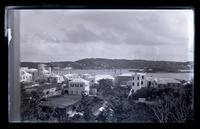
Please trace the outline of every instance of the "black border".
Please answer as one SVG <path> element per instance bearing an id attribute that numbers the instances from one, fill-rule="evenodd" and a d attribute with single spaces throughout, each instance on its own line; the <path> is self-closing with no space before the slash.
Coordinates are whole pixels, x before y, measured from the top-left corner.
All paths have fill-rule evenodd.
<path id="1" fill-rule="evenodd" d="M 25 9 L 32 8 L 43 9 L 41 8 L 50 9 L 107 9 L 164 9 L 187 9 L 194 8 L 195 18 L 195 57 L 194 80 L 195 88 L 194 92 L 195 120 L 194 122 L 183 124 L 118 124 L 120 123 L 114 124 L 75 124 L 71 123 L 67 124 L 58 124 L 52 123 L 48 124 L 44 123 L 40 124 L 40 123 L 29 124 L 25 123 L 8 123 L 8 110 L 7 95 L 8 91 L 7 87 L 8 73 L 7 69 L 8 67 L 8 47 L 6 43 L 7 39 L 2 38 L 2 43 L 0 43 L 1 61 L 0 59 L 1 68 L 3 72 L 0 76 L 0 101 L 4 103 L 0 103 L 0 114 L 1 118 L 0 123 L 5 123 L 0 127 L 20 127 L 25 128 L 29 127 L 36 128 L 40 126 L 47 128 L 56 128 L 60 127 L 67 128 L 71 127 L 90 128 L 94 127 L 97 128 L 106 128 L 104 127 L 112 128 L 110 127 L 117 128 L 139 128 L 144 127 L 148 128 L 150 127 L 155 128 L 153 127 L 160 128 L 192 128 L 198 124 L 199 111 L 198 110 L 200 106 L 198 101 L 200 100 L 198 95 L 199 89 L 198 74 L 199 66 L 198 62 L 199 58 L 197 57 L 199 38 L 198 39 L 199 29 L 199 22 L 200 24 L 199 17 L 200 17 L 198 5 L 198 0 L 185 0 L 180 1 L 176 0 L 149 0 L 127 1 L 123 0 L 117 1 L 112 0 L 108 2 L 101 0 L 94 0 L 88 1 L 90 0 L 78 1 L 68 0 L 64 1 L 58 0 L 42 0 L 38 1 L 34 0 L 30 1 L 30 0 L 25 1 L 9 0 L 5 0 L 1 7 L 1 11 L 2 25 L 4 25 L 4 10 L 6 6 L 19 6 Z M 1 37 L 4 37 L 4 26 L 0 26 L 2 31 Z M 30 6 L 28 7 L 22 7 L 24 6 Z"/>

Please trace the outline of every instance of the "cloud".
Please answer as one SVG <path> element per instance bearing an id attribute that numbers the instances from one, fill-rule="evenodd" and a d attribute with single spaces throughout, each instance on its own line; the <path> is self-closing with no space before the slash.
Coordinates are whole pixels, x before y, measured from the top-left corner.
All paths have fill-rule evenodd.
<path id="1" fill-rule="evenodd" d="M 193 49 L 192 35 L 193 29 L 193 14 L 191 10 L 140 10 L 85 10 L 40 10 L 28 11 L 22 10 L 20 20 L 21 20 L 20 31 L 22 58 L 24 60 L 32 59 L 37 60 L 74 60 L 87 57 L 123 58 L 132 59 L 136 58 L 168 60 L 188 60 L 188 51 L 192 57 L 191 52 Z"/>
<path id="2" fill-rule="evenodd" d="M 107 29 L 102 32 L 97 33 L 92 30 L 91 30 L 84 25 L 82 24 L 78 24 L 80 25 L 77 25 L 75 29 L 67 30 L 63 29 L 61 30 L 65 33 L 67 40 L 65 41 L 73 43 L 83 43 L 94 42 L 92 43 L 98 42 L 115 43 L 122 43 L 120 37 L 122 35 L 120 35 L 116 33 L 112 30 L 111 29 Z"/>
<path id="3" fill-rule="evenodd" d="M 83 43 L 99 41 L 103 41 L 109 43 L 122 43 L 135 44 L 154 45 L 171 44 L 175 44 L 179 43 L 186 44 L 188 41 L 188 25 L 187 16 L 183 13 L 179 11 L 172 11 L 170 14 L 169 11 L 111 11 L 109 13 L 106 11 L 88 11 L 80 13 L 76 13 L 82 11 L 69 11 L 64 12 L 58 11 L 40 11 L 37 13 L 30 12 L 30 16 L 26 10 L 24 14 L 24 12 L 22 21 L 24 26 L 27 27 L 22 29 L 22 34 L 29 32 L 33 34 L 33 38 L 38 38 L 52 43 L 57 42 L 66 42 L 68 41 L 74 43 Z M 26 36 L 22 37 L 26 39 Z"/>
<path id="4" fill-rule="evenodd" d="M 66 33 L 65 34 L 68 40 L 67 40 L 68 42 L 77 43 L 89 42 L 94 41 L 92 42 L 97 41 L 99 40 L 99 36 L 90 30 L 85 27 L 84 25 L 80 24 L 78 25 L 77 25 L 75 29 L 66 31 Z"/>

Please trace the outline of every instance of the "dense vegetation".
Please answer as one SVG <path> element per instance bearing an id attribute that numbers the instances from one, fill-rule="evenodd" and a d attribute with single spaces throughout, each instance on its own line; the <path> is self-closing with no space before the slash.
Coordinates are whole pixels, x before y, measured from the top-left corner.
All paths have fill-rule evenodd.
<path id="1" fill-rule="evenodd" d="M 120 122 L 157 122 L 161 123 L 176 122 L 187 122 L 192 121 L 194 118 L 192 87 L 194 85 L 190 83 L 184 84 L 178 87 L 164 88 L 155 88 L 149 87 L 143 88 L 132 95 L 128 98 L 130 88 L 116 86 L 114 87 L 112 81 L 103 79 L 99 81 L 99 85 L 97 87 L 98 92 L 98 96 L 90 96 L 83 94 L 81 101 L 73 105 L 72 112 L 76 112 L 75 116 L 70 117 L 62 111 L 55 108 L 49 109 L 48 107 L 43 113 L 39 110 L 37 106 L 40 101 L 40 97 L 35 93 L 33 93 L 33 97 L 31 100 L 23 99 L 22 104 L 22 115 L 23 120 L 31 120 L 65 122 L 108 122 L 113 123 Z M 153 104 L 137 102 L 138 98 L 146 98 L 148 102 L 153 102 Z M 99 111 L 100 107 L 104 110 Z M 79 114 L 82 113 L 82 115 Z"/>

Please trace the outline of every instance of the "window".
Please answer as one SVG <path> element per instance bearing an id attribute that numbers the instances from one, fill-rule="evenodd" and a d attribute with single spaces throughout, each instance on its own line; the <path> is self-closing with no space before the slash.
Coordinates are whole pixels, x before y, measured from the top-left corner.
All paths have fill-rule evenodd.
<path id="1" fill-rule="evenodd" d="M 76 87 L 79 87 L 79 84 L 75 84 Z"/>
<path id="2" fill-rule="evenodd" d="M 139 81 L 139 76 L 138 79 Z"/>
<path id="3" fill-rule="evenodd" d="M 134 87 L 134 82 L 132 84 Z"/>
<path id="4" fill-rule="evenodd" d="M 144 79 L 144 76 L 142 76 L 142 79 Z"/>
<path id="5" fill-rule="evenodd" d="M 83 87 L 83 84 L 80 84 L 80 87 Z"/>
<path id="6" fill-rule="evenodd" d="M 48 96 L 49 92 L 49 91 L 47 91 L 46 93 Z"/>
<path id="7" fill-rule="evenodd" d="M 148 86 L 151 86 L 151 81 L 149 81 L 148 84 Z"/>
<path id="8" fill-rule="evenodd" d="M 134 76 L 133 79 L 134 81 Z"/>
<path id="9" fill-rule="evenodd" d="M 138 81 L 137 86 L 139 86 L 139 82 Z"/>
<path id="10" fill-rule="evenodd" d="M 71 87 L 74 87 L 74 84 L 71 84 Z"/>
<path id="11" fill-rule="evenodd" d="M 141 85 L 143 85 L 143 81 L 141 81 Z"/>

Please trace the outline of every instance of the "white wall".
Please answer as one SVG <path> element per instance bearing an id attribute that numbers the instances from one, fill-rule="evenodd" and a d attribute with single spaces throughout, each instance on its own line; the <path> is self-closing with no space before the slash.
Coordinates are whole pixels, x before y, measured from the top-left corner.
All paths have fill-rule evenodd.
<path id="1" fill-rule="evenodd" d="M 81 95 L 83 91 L 86 91 L 87 94 L 89 94 L 89 83 L 76 83 L 70 82 L 69 85 L 69 94 L 76 94 Z M 84 86 L 80 87 L 80 85 L 81 84 Z M 71 85 L 74 85 L 72 88 Z M 75 86 L 78 85 L 78 87 Z"/>
<path id="2" fill-rule="evenodd" d="M 142 88 L 142 87 L 146 87 L 147 86 L 146 75 L 144 74 L 135 74 L 132 76 L 132 80 L 127 83 L 130 87 L 131 85 L 131 87 L 134 91 L 134 92 Z M 143 79 L 142 77 L 143 75 Z"/>

